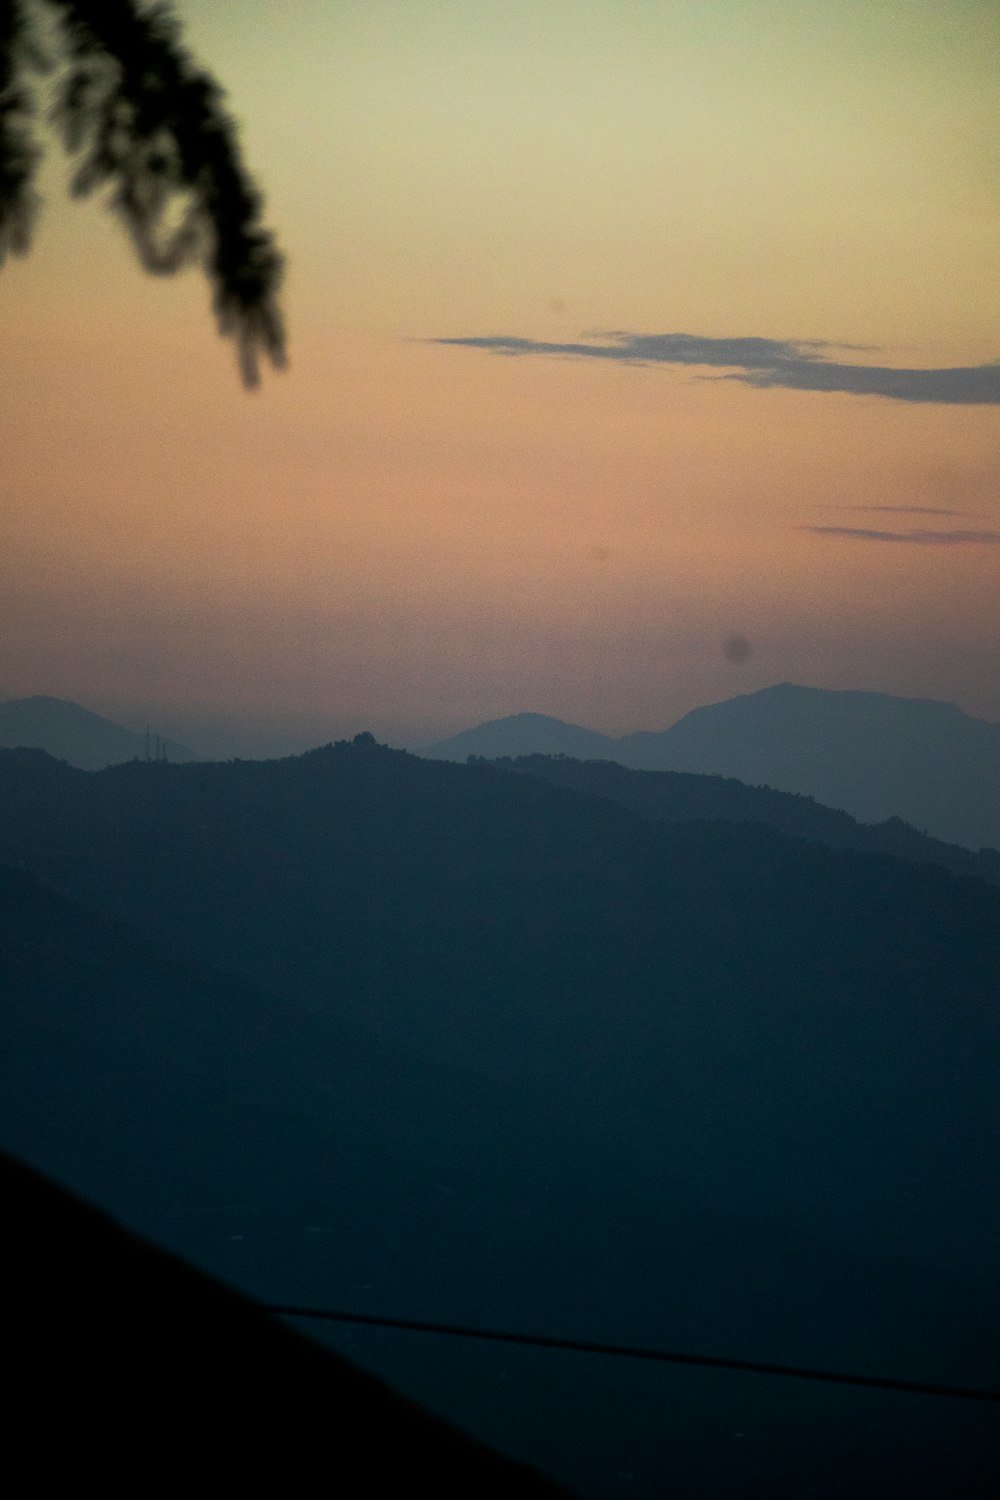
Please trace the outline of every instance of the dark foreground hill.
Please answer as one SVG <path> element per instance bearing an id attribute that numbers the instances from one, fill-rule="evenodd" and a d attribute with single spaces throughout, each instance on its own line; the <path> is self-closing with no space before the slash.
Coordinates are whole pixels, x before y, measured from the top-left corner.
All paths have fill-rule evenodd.
<path id="1" fill-rule="evenodd" d="M 337 1494 L 403 1493 L 417 1486 L 443 1497 L 568 1497 L 569 1492 L 484 1447 L 401 1397 L 381 1382 L 263 1313 L 237 1293 L 129 1233 L 79 1199 L 0 1153 L 0 1195 L 5 1215 L 4 1270 L 15 1296 L 4 1317 L 4 1359 L 15 1378 L 5 1401 L 5 1462 L 13 1472 L 31 1473 L 33 1486 L 69 1492 L 99 1474 L 102 1493 L 189 1489 L 196 1474 L 199 1489 L 301 1494 L 315 1487 L 319 1473 Z"/>
<path id="2" fill-rule="evenodd" d="M 92 770 L 134 759 L 164 759 L 174 762 L 189 762 L 197 757 L 186 747 L 156 734 L 148 735 L 135 733 L 70 701 L 48 696 L 38 695 L 0 703 L 0 746 L 37 748 L 76 767 Z"/>
<path id="3" fill-rule="evenodd" d="M 136 764 L 88 775 L 29 752 L 0 754 L 0 852 L 20 865 L 0 890 L 5 1142 L 245 1288 L 283 1301 L 345 1299 L 374 1310 L 652 1343 L 974 1384 L 996 1376 L 996 990 L 1000 961 L 1000 896 L 984 884 L 884 857 L 823 849 L 753 826 L 658 826 L 608 802 L 493 767 L 433 765 L 362 740 L 285 762 L 178 766 Z M 662 1494 L 665 1471 L 720 1497 L 752 1473 L 758 1494 L 821 1494 L 888 1493 L 905 1452 L 907 1494 L 938 1494 L 965 1463 L 958 1489 L 968 1495 L 984 1446 L 966 1409 L 870 1403 L 642 1378 L 525 1356 L 422 1353 L 398 1339 L 350 1351 L 459 1420 L 594 1494 Z M 473 1390 L 488 1391 L 487 1412 L 471 1410 Z"/>
<path id="4" fill-rule="evenodd" d="M 490 758 L 545 754 L 611 760 L 635 769 L 716 775 L 811 797 L 869 823 L 899 818 L 938 839 L 970 847 L 1000 849 L 1000 724 L 970 718 L 953 704 L 874 693 L 823 690 L 785 683 L 696 709 L 665 730 L 633 733 L 614 739 L 540 715 L 520 714 L 481 725 L 420 752 L 432 758 L 463 760 L 472 754 Z"/>

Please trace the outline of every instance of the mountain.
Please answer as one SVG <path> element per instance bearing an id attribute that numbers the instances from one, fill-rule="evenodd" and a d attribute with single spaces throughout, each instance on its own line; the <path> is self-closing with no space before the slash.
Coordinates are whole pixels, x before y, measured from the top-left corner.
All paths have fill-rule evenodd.
<path id="1" fill-rule="evenodd" d="M 522 713 L 490 721 L 419 750 L 423 758 L 464 762 L 470 755 L 491 759 L 537 753 L 547 755 L 565 754 L 582 759 L 614 758 L 617 742 L 612 738 L 543 714 Z"/>
<path id="2" fill-rule="evenodd" d="M 635 769 L 709 774 L 807 796 L 867 823 L 899 818 L 936 839 L 970 848 L 1000 848 L 1000 724 L 973 719 L 952 704 L 871 693 L 816 689 L 786 683 L 694 710 L 663 732 L 641 731 L 614 739 L 537 715 L 519 715 L 478 727 L 419 752 L 425 756 L 461 760 L 472 754 L 493 758 L 539 754 L 610 760 Z"/>
<path id="3" fill-rule="evenodd" d="M 1000 887 L 1000 852 L 993 849 L 972 850 L 929 837 L 894 817 L 880 824 L 861 823 L 847 813 L 827 807 L 805 795 L 781 792 L 715 775 L 632 770 L 614 761 L 576 760 L 566 756 L 531 755 L 494 762 L 516 771 L 539 776 L 554 784 L 607 799 L 657 821 L 675 823 L 696 820 L 764 824 L 785 833 L 833 848 L 888 855 L 918 863 L 935 864 L 958 876 L 970 876 Z"/>
<path id="4" fill-rule="evenodd" d="M 38 748 L 79 768 L 92 770 L 134 759 L 162 758 L 174 762 L 189 762 L 196 758 L 187 747 L 156 735 L 152 737 L 132 732 L 70 701 L 43 695 L 0 702 L 0 748 L 27 747 Z"/>
<path id="5" fill-rule="evenodd" d="M 359 739 L 284 761 L 175 766 L 134 762 L 88 774 L 31 751 L 0 751 L 0 854 L 79 902 L 187 955 L 297 1004 L 352 1020 L 445 1063 L 527 1092 L 591 1131 L 624 1140 L 640 1171 L 686 1178 L 713 1208 L 781 1216 L 792 1227 L 979 1276 L 993 1271 L 995 1242 L 983 1230 L 1000 1209 L 981 1144 L 998 1128 L 994 1071 L 996 974 L 1000 973 L 1000 892 L 983 882 L 876 854 L 826 848 L 753 823 L 657 823 L 611 802 L 498 767 L 430 762 Z M 928 1215 L 927 1194 L 951 1205 Z"/>
<path id="6" fill-rule="evenodd" d="M 870 693 L 825 690 L 783 684 L 692 711 L 664 733 L 631 733 L 618 742 L 617 758 L 636 768 L 711 773 L 809 795 L 871 823 L 897 816 L 940 839 L 970 847 L 1000 848 L 1000 724 L 970 718 L 953 704 Z"/>

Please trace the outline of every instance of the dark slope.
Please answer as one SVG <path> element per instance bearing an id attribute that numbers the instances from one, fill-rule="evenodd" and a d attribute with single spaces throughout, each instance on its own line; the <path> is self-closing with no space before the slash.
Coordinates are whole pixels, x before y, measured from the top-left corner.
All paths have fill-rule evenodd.
<path id="1" fill-rule="evenodd" d="M 990 849 L 974 851 L 933 839 L 895 818 L 880 824 L 862 824 L 848 814 L 822 805 L 808 796 L 748 785 L 733 778 L 679 772 L 635 771 L 614 761 L 576 760 L 566 756 L 531 755 L 500 762 L 504 767 L 537 775 L 554 784 L 591 795 L 604 797 L 648 818 L 669 823 L 698 820 L 765 824 L 786 834 L 820 843 L 832 848 L 887 855 L 913 862 L 937 865 L 955 875 L 973 877 L 1000 887 L 1000 852 Z"/>
<path id="2" fill-rule="evenodd" d="M 4 1360 L 15 1377 L 5 1400 L 5 1462 L 14 1472 L 31 1473 L 32 1487 L 74 1492 L 99 1474 L 101 1492 L 117 1494 L 155 1489 L 188 1491 L 196 1474 L 199 1489 L 300 1494 L 315 1488 L 318 1473 L 340 1494 L 403 1493 L 417 1485 L 445 1497 L 558 1497 L 569 1492 L 482 1446 L 411 1403 L 370 1375 L 269 1317 L 235 1292 L 125 1231 L 94 1208 L 0 1153 L 0 1196 L 5 1212 L 5 1273 L 15 1298 L 4 1317 Z"/>
<path id="3" fill-rule="evenodd" d="M 982 1296 L 906 1264 L 833 1249 L 771 1223 L 706 1213 L 673 1184 L 637 1170 L 633 1154 L 553 1116 L 524 1094 L 448 1068 L 324 1011 L 264 993 L 167 954 L 157 945 L 68 904 L 23 871 L 0 871 L 0 1139 L 122 1215 L 126 1221 L 262 1298 L 685 1347 L 943 1379 L 988 1380 L 1000 1317 Z M 970 1497 L 992 1444 L 980 1412 L 926 1411 L 920 1402 L 685 1372 L 654 1372 L 528 1351 L 439 1347 L 436 1341 L 356 1332 L 335 1336 L 339 1345 L 456 1421 L 594 1494 L 659 1495 L 666 1474 L 703 1494 L 796 1494 L 809 1482 L 817 1495 L 861 1494 L 873 1474 L 904 1482 L 915 1496 L 962 1474 Z"/>
<path id="4" fill-rule="evenodd" d="M 197 758 L 184 746 L 155 734 L 147 745 L 146 736 L 129 730 L 70 701 L 37 695 L 0 703 L 0 746 L 37 748 L 76 767 L 92 770 L 138 758 L 144 760 L 157 753 L 172 762 L 190 762 Z"/>
<path id="5" fill-rule="evenodd" d="M 812 796 L 869 823 L 897 816 L 938 838 L 973 848 L 1000 848 L 1000 725 L 970 718 L 953 704 L 873 693 L 822 690 L 786 683 L 694 710 L 664 732 L 630 734 L 617 742 L 614 758 L 638 769 L 674 770 L 716 774 Z"/>

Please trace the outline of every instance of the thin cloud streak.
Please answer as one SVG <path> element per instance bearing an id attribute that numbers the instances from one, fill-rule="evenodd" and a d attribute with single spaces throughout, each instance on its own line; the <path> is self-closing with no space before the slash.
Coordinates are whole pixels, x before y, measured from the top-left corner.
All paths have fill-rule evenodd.
<path id="1" fill-rule="evenodd" d="M 971 518 L 979 516 L 982 512 L 971 512 L 949 508 L 914 505 L 825 505 L 821 508 L 840 512 L 886 514 L 910 514 L 949 517 Z"/>
<path id="2" fill-rule="evenodd" d="M 943 531 L 917 530 L 906 532 L 885 531 L 869 529 L 831 526 L 805 526 L 798 529 L 822 536 L 841 537 L 859 541 L 901 543 L 938 546 L 973 545 L 1000 545 L 1000 531 L 949 530 Z"/>
<path id="3" fill-rule="evenodd" d="M 500 335 L 427 340 L 437 345 L 476 348 L 514 357 L 533 355 L 604 360 L 632 364 L 660 364 L 725 368 L 731 373 L 705 378 L 739 382 L 760 389 L 776 388 L 875 396 L 898 401 L 949 404 L 1000 404 L 1000 362 L 977 366 L 934 369 L 858 365 L 828 358 L 824 351 L 856 347 L 815 340 L 777 340 L 754 337 L 713 338 L 677 333 L 641 335 L 617 331 L 595 335 L 601 342 L 554 343 Z"/>

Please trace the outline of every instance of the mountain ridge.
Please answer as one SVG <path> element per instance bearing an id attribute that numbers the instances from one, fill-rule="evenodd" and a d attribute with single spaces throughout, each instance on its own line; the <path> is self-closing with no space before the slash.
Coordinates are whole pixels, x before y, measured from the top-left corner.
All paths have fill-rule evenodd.
<path id="1" fill-rule="evenodd" d="M 556 720 L 546 720 L 544 737 L 536 732 L 536 715 L 516 715 L 479 726 L 416 752 L 434 760 L 564 753 L 579 759 L 611 759 L 631 769 L 717 775 L 810 797 L 870 824 L 897 817 L 935 838 L 972 849 L 1000 847 L 1000 723 L 973 718 L 951 702 L 848 690 L 829 690 L 782 683 L 692 710 L 664 731 L 637 731 L 615 738 Z M 580 745 L 592 745 L 591 753 L 581 754 Z"/>
<path id="2" fill-rule="evenodd" d="M 681 772 L 637 770 L 613 760 L 579 760 L 567 755 L 531 755 L 514 758 L 499 757 L 491 763 L 610 800 L 652 819 L 669 823 L 693 821 L 763 823 L 792 836 L 833 848 L 889 855 L 916 863 L 936 864 L 958 876 L 970 876 L 1000 887 L 1000 852 L 988 848 L 975 851 L 930 837 L 895 817 L 878 824 L 863 823 L 842 810 L 830 808 L 803 793 L 787 793 L 716 775 Z"/>

